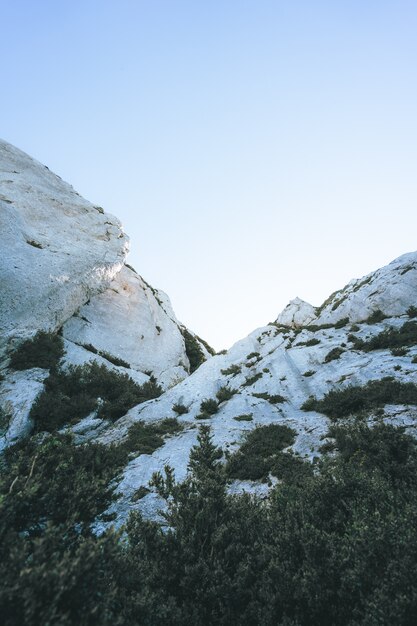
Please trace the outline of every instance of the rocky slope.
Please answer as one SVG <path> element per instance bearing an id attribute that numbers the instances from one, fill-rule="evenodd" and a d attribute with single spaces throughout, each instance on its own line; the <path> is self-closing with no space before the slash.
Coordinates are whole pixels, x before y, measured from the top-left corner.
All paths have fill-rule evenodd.
<path id="1" fill-rule="evenodd" d="M 166 295 L 150 286 L 125 262 L 129 247 L 128 240 L 118 220 L 84 199 L 70 186 L 37 161 L 4 141 L 0 141 L 0 247 L 2 251 L 0 262 L 0 368 L 3 381 L 0 387 L 0 404 L 9 419 L 2 445 L 28 432 L 31 426 L 28 416 L 32 404 L 42 389 L 47 372 L 39 369 L 11 372 L 7 368 L 10 356 L 23 341 L 41 331 L 60 332 L 65 340 L 65 364 L 80 364 L 94 360 L 116 370 L 126 372 L 137 382 L 146 382 L 152 374 L 165 389 L 185 378 L 190 373 L 189 346 L 191 342 L 201 361 L 210 356 L 206 346 L 178 322 Z"/>
<path id="2" fill-rule="evenodd" d="M 329 391 L 365 386 L 370 380 L 417 384 L 417 252 L 410 253 L 360 279 L 352 280 L 346 287 L 331 295 L 321 307 L 314 307 L 296 297 L 272 323 L 258 329 L 234 345 L 227 353 L 210 358 L 188 377 L 188 373 L 209 355 L 202 342 L 178 323 L 166 295 L 152 288 L 124 262 L 128 242 L 118 222 L 80 198 L 70 187 L 27 156 L 3 142 L 2 149 L 1 208 L 3 257 L 0 271 L 2 280 L 1 339 L 4 378 L 0 387 L 0 404 L 10 417 L 2 446 L 29 432 L 32 425 L 28 416 L 35 399 L 42 391 L 49 371 L 37 368 L 16 371 L 9 368 L 9 358 L 24 337 L 32 336 L 40 329 L 60 331 L 65 349 L 61 369 L 95 360 L 116 372 L 125 372 L 138 383 L 147 382 L 152 373 L 165 390 L 158 398 L 140 403 L 114 421 L 97 414 L 97 410 L 64 428 L 73 432 L 77 443 L 94 440 L 107 445 L 124 445 L 138 421 L 151 426 L 167 418 L 176 418 L 182 429 L 163 437 L 163 444 L 146 454 L 132 447 L 127 465 L 114 479 L 119 498 L 108 512 L 114 514 L 119 525 L 135 507 L 154 517 L 162 503 L 148 485 L 153 473 L 170 463 L 179 479 L 186 475 L 189 451 L 196 441 L 198 425 L 204 423 L 211 425 L 215 443 L 222 447 L 226 457 L 238 449 L 250 431 L 269 424 L 290 426 L 296 434 L 290 451 L 295 458 L 313 462 L 328 434 L 330 420 L 316 403 L 305 404 L 311 396 L 321 399 Z M 376 404 L 367 414 L 369 419 L 384 419 L 414 430 L 417 424 L 417 407 L 398 398 Z M 268 492 L 268 481 L 235 480 L 229 485 L 232 491 L 250 490 L 262 495 Z M 210 411 L 201 403 L 210 399 Z M 269 483 L 277 479 L 270 474 Z M 104 526 L 97 522 L 97 531 Z"/>

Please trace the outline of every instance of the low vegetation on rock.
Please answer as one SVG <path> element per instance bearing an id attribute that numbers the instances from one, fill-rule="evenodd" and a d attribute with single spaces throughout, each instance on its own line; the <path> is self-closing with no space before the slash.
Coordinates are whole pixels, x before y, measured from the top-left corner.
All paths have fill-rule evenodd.
<path id="1" fill-rule="evenodd" d="M 332 390 L 325 394 L 322 399 L 310 398 L 303 404 L 301 408 L 306 411 L 316 411 L 324 414 L 333 419 L 341 418 L 364 411 L 368 411 L 385 406 L 387 404 L 417 404 L 417 385 L 411 382 L 403 383 L 390 377 L 386 377 L 380 380 L 374 380 L 369 382 L 364 386 L 349 386 L 342 389 Z"/>
<path id="2" fill-rule="evenodd" d="M 34 368 L 39 368 L 48 369 L 55 368 L 64 354 L 64 347 L 62 338 L 57 334 L 40 331 L 33 338 L 22 342 L 15 352 L 11 354 L 10 367 L 16 370 L 24 370 Z"/>

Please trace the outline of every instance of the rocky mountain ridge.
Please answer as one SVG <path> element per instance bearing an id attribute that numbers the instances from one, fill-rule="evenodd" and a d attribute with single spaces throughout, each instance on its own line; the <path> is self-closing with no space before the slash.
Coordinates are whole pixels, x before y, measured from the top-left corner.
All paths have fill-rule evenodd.
<path id="1" fill-rule="evenodd" d="M 120 525 L 133 508 L 155 518 L 162 501 L 148 485 L 153 473 L 171 464 L 179 480 L 186 476 L 189 452 L 196 441 L 199 424 L 210 424 L 216 445 L 223 449 L 225 463 L 238 451 L 249 432 L 267 425 L 289 426 L 294 432 L 294 442 L 286 448 L 287 459 L 313 463 L 328 435 L 331 418 L 313 398 L 320 399 L 328 394 L 353 388 L 365 391 L 370 382 L 383 385 L 398 384 L 401 394 L 385 396 L 369 408 L 368 418 L 403 425 L 412 432 L 417 424 L 417 401 L 408 401 L 402 386 L 417 382 L 417 252 L 405 254 L 388 265 L 350 283 L 330 297 L 318 309 L 298 298 L 292 301 L 274 322 L 258 329 L 231 347 L 226 353 L 210 357 L 204 344 L 176 320 L 167 296 L 151 287 L 125 263 L 127 239 L 118 221 L 80 198 L 72 189 L 32 159 L 3 142 L 0 147 L 1 160 L 0 197 L 2 245 L 7 252 L 1 265 L 2 298 L 0 335 L 3 379 L 0 386 L 0 403 L 9 419 L 3 441 L 3 447 L 32 431 L 31 409 L 48 384 L 48 369 L 31 368 L 18 371 L 9 368 L 9 359 L 23 341 L 40 330 L 59 332 L 63 342 L 62 370 L 95 362 L 118 374 L 124 373 L 139 385 L 149 382 L 152 375 L 162 388 L 163 394 L 135 405 L 115 420 L 100 414 L 99 407 L 62 429 L 72 432 L 77 443 L 93 441 L 116 446 L 124 445 L 137 424 L 158 425 L 163 419 L 179 425 L 153 450 L 130 449 L 126 465 L 114 482 L 119 498 L 108 510 Z M 231 477 L 230 490 L 236 493 L 247 490 L 263 495 L 278 478 L 272 472 L 263 480 Z M 93 224 L 91 249 L 86 259 L 82 251 L 89 246 L 88 229 L 78 223 Z M 63 232 L 66 240 L 58 245 L 59 232 Z M 106 526 L 104 521 L 97 521 L 97 531 Z"/>

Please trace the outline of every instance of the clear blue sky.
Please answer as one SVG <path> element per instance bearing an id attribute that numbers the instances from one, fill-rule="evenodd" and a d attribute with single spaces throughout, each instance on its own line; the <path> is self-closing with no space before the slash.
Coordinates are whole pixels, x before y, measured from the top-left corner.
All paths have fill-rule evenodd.
<path id="1" fill-rule="evenodd" d="M 333 290 L 417 246 L 417 5 L 416 1 L 352 0 L 347 1 L 197 0 L 81 1 L 0 0 L 1 42 L 0 136 L 47 164 L 86 197 L 120 218 L 132 240 L 131 262 L 148 281 L 168 292 L 179 318 L 220 350 L 276 316 L 289 300 L 297 295 L 317 305 Z"/>

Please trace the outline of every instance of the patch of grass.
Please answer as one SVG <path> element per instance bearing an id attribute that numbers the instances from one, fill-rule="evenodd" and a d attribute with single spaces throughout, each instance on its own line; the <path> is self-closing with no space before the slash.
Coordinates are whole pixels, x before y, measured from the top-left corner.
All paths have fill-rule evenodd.
<path id="1" fill-rule="evenodd" d="M 315 373 L 315 371 L 313 370 L 309 370 L 305 372 L 304 372 L 303 376 L 306 377 L 310 377 L 314 375 Z"/>
<path id="2" fill-rule="evenodd" d="M 269 393 L 265 392 L 261 392 L 259 393 L 253 393 L 252 395 L 257 398 L 263 399 L 268 401 L 269 403 L 274 404 L 282 403 L 286 401 L 286 399 L 282 396 L 278 394 L 274 395 L 270 395 Z"/>
<path id="3" fill-rule="evenodd" d="M 360 327 L 356 324 L 352 324 L 350 328 L 351 333 L 352 332 L 356 332 L 360 330 Z"/>
<path id="4" fill-rule="evenodd" d="M 131 407 L 161 395 L 162 390 L 153 378 L 142 385 L 138 385 L 126 374 L 118 373 L 94 362 L 81 366 L 71 366 L 65 371 L 53 370 L 45 383 L 45 389 L 38 397 L 31 409 L 30 416 L 33 420 L 37 431 L 47 431 L 52 432 L 67 424 L 73 424 L 79 421 L 93 411 L 97 410 L 98 417 L 114 421 L 126 413 Z"/>
<path id="5" fill-rule="evenodd" d="M 282 454 L 282 450 L 290 445 L 294 442 L 296 433 L 294 430 L 284 425 L 272 424 L 256 428 L 246 435 L 243 443 L 239 450 L 228 458 L 226 466 L 226 473 L 229 477 L 242 480 L 247 479 L 255 480 L 266 479 L 270 473 L 277 471 L 276 463 L 278 455 Z"/>
<path id="6" fill-rule="evenodd" d="M 252 352 L 248 354 L 246 358 L 247 360 L 261 356 L 259 352 Z"/>
<path id="7" fill-rule="evenodd" d="M 252 385 L 264 375 L 262 374 L 264 373 L 260 372 L 251 377 L 248 377 L 245 381 L 242 386 L 246 387 Z"/>
<path id="8" fill-rule="evenodd" d="M 229 368 L 221 370 L 221 373 L 226 376 L 226 375 L 230 375 L 235 376 L 241 372 L 241 366 L 235 365 L 237 364 L 232 364 Z"/>
<path id="9" fill-rule="evenodd" d="M 129 363 L 121 358 L 115 356 L 105 351 L 99 351 L 98 354 L 107 360 L 111 363 L 116 366 L 121 366 L 126 368 L 130 368 L 131 367 Z"/>
<path id="10" fill-rule="evenodd" d="M 33 338 L 23 342 L 11 356 L 10 367 L 16 370 L 24 370 L 34 368 L 39 368 L 48 369 L 55 368 L 64 354 L 64 346 L 62 338 L 58 335 L 42 331 L 39 331 Z"/>
<path id="11" fill-rule="evenodd" d="M 325 363 L 331 362 L 331 361 L 339 359 L 341 355 L 344 351 L 341 347 L 336 347 L 331 350 L 326 356 L 324 360 Z"/>
<path id="12" fill-rule="evenodd" d="M 322 399 L 310 398 L 303 404 L 301 408 L 306 411 L 316 411 L 324 414 L 333 419 L 341 418 L 364 411 L 368 411 L 373 409 L 382 407 L 387 404 L 417 404 L 417 385 L 413 383 L 403 383 L 395 380 L 391 377 L 386 377 L 380 380 L 374 380 L 369 382 L 364 386 L 350 386 L 340 390 L 330 390 Z"/>
<path id="13" fill-rule="evenodd" d="M 217 399 L 219 404 L 226 401 L 230 400 L 237 392 L 237 390 L 228 388 L 228 387 L 223 386 L 217 391 L 216 396 Z"/>
<path id="14" fill-rule="evenodd" d="M 186 405 L 179 403 L 177 403 L 173 405 L 172 410 L 179 415 L 181 415 L 185 414 L 189 412 L 189 408 L 185 406 Z"/>
<path id="15" fill-rule="evenodd" d="M 250 414 L 242 414 L 234 417 L 233 419 L 237 421 L 253 421 L 253 415 L 252 413 Z"/>

